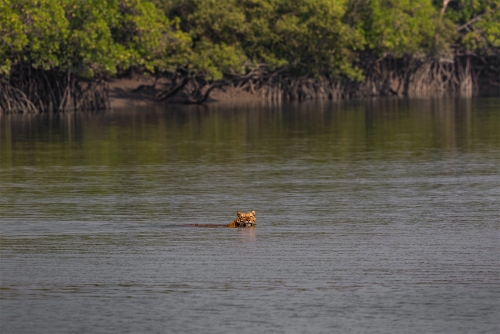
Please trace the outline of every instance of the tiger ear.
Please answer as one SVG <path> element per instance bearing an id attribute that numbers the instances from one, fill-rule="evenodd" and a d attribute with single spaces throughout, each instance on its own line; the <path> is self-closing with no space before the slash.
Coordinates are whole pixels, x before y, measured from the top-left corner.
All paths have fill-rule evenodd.
<path id="1" fill-rule="evenodd" d="M 242 215 L 241 212 L 237 211 L 237 216 L 240 217 Z"/>
<path id="2" fill-rule="evenodd" d="M 256 212 L 254 211 L 250 212 L 255 216 Z"/>

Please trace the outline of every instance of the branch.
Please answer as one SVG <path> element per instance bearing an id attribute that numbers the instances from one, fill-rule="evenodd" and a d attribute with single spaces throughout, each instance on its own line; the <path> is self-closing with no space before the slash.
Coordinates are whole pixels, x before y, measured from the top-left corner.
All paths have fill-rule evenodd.
<path id="1" fill-rule="evenodd" d="M 196 103 L 199 104 L 206 102 L 212 90 L 216 88 L 221 87 L 228 83 L 224 80 L 221 80 L 220 82 L 214 83 L 209 87 L 205 93 L 201 98 L 197 99 Z"/>
<path id="2" fill-rule="evenodd" d="M 158 93 L 158 98 L 162 101 L 174 95 L 186 86 L 190 79 L 190 77 L 188 76 L 183 79 L 183 81 L 176 87 L 167 92 L 163 92 L 159 94 Z"/>
<path id="3" fill-rule="evenodd" d="M 443 0 L 443 6 L 441 10 L 441 16 L 443 16 L 448 5 L 451 0 Z"/>
<path id="4" fill-rule="evenodd" d="M 457 31 L 460 31 L 466 28 L 472 24 L 476 22 L 482 18 L 484 16 L 490 12 L 491 11 L 486 11 L 486 12 L 475 17 L 466 23 L 458 27 L 457 26 Z"/>

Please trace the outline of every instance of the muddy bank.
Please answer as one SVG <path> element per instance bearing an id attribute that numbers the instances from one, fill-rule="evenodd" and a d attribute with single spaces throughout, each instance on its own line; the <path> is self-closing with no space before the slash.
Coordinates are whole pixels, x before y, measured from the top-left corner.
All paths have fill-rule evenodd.
<path id="1" fill-rule="evenodd" d="M 120 109 L 129 107 L 152 106 L 162 106 L 166 104 L 185 104 L 184 97 L 175 97 L 171 98 L 166 101 L 161 101 L 158 97 L 165 89 L 169 82 L 162 83 L 162 81 L 151 78 L 138 76 L 133 78 L 127 78 L 113 79 L 109 81 L 109 104 L 111 109 Z M 238 87 L 215 88 L 211 93 L 207 102 L 235 102 L 237 103 L 269 101 L 269 97 L 261 92 L 250 92 Z M 492 81 L 491 85 L 483 86 L 472 93 L 476 95 L 491 96 L 500 96 L 500 84 Z M 442 96 L 443 92 L 437 92 L 434 94 L 427 92 L 419 97 Z M 385 94 L 385 96 L 390 95 L 404 97 L 407 95 L 389 94 Z M 465 94 L 458 92 L 458 95 L 471 95 Z"/>
<path id="2" fill-rule="evenodd" d="M 167 89 L 171 84 L 170 80 L 162 78 L 158 79 L 137 75 L 131 77 L 112 79 L 108 81 L 109 87 L 109 92 L 110 108 L 115 109 L 124 108 L 134 106 L 147 106 L 184 103 L 185 99 L 184 95 L 175 96 L 165 101 L 160 100 L 159 95 Z M 235 101 L 239 102 L 252 101 L 259 101 L 263 99 L 259 96 L 235 87 L 227 87 L 223 88 L 217 88 L 212 91 L 207 102 L 226 102 Z"/>
<path id="3" fill-rule="evenodd" d="M 453 62 L 444 62 L 433 60 L 400 61 L 396 59 L 364 64 L 365 79 L 360 82 L 329 76 L 313 77 L 309 76 L 297 76 L 285 70 L 271 71 L 265 67 L 258 68 L 245 74 L 227 74 L 221 80 L 214 82 L 209 81 L 203 76 L 193 75 L 183 71 L 179 71 L 155 78 L 136 75 L 109 81 L 109 90 L 110 104 L 112 108 L 168 103 L 200 104 L 207 102 L 273 101 L 337 100 L 386 96 L 403 97 L 431 97 L 451 94 L 467 97 L 475 95 L 500 95 L 500 80 L 496 70 L 477 70 L 477 65 L 469 58 L 458 58 Z"/>

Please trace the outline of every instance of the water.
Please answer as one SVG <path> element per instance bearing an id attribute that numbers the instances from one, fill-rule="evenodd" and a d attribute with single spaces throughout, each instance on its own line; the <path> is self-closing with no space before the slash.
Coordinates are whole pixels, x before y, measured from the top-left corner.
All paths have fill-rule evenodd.
<path id="1" fill-rule="evenodd" d="M 205 107 L 179 107 L 54 115 L 0 115 L 0 333 L 419 333 L 498 333 L 500 329 L 500 98 L 360 101 L 339 104 L 319 103 L 235 106 L 216 104 Z M 235 219 L 237 211 L 257 211 L 256 229 L 206 229 L 186 226 L 193 223 L 225 224 Z"/>

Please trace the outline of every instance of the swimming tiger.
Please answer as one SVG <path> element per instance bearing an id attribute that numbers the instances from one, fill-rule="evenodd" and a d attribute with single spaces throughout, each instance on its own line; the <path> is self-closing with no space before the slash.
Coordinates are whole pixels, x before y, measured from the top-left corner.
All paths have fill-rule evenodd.
<path id="1" fill-rule="evenodd" d="M 218 227 L 237 228 L 254 227 L 256 224 L 256 220 L 255 211 L 253 211 L 246 213 L 242 213 L 238 211 L 237 212 L 237 218 L 233 221 L 227 225 L 211 224 L 192 224 L 189 226 L 204 227 Z"/>
<path id="2" fill-rule="evenodd" d="M 238 211 L 237 213 L 237 217 L 234 221 L 227 225 L 228 228 L 250 227 L 251 227 L 255 226 L 256 222 L 255 211 L 253 211 L 246 213 L 242 213 Z"/>

